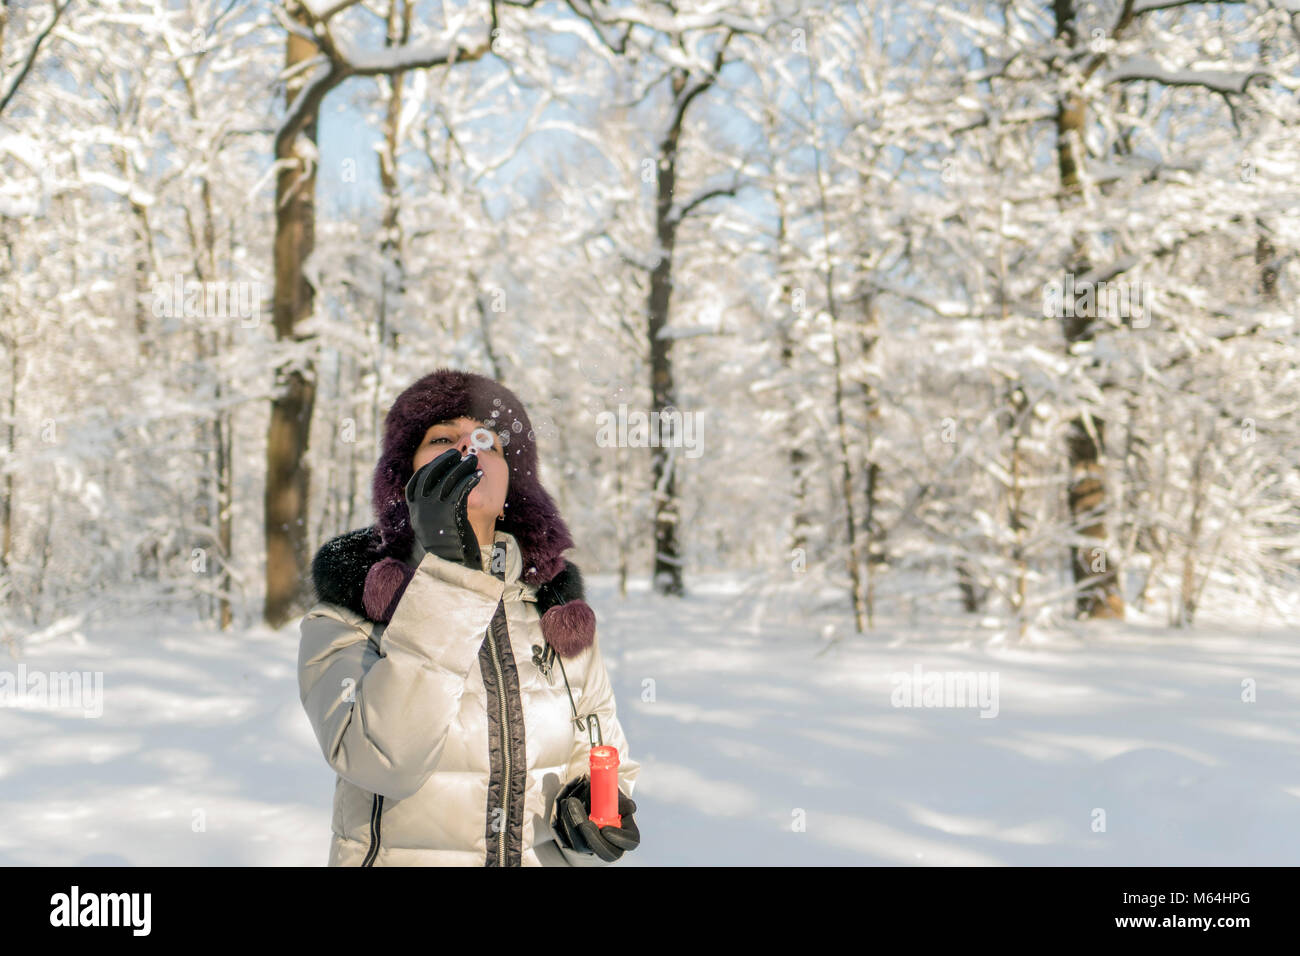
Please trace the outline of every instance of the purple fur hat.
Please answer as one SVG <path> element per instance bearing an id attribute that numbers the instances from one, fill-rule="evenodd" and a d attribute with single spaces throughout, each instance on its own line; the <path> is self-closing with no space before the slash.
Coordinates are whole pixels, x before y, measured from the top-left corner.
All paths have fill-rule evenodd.
<path id="1" fill-rule="evenodd" d="M 376 526 L 351 533 L 354 537 L 365 534 L 366 558 L 350 558 L 354 581 L 368 563 L 360 596 L 367 619 L 387 622 L 416 570 L 408 564 L 415 541 L 404 492 L 417 448 L 432 425 L 462 416 L 481 420 L 500 436 L 510 472 L 503 516 L 495 527 L 514 536 L 523 555 L 522 582 L 538 589 L 538 605 L 544 637 L 561 657 L 570 657 L 589 646 L 594 639 L 595 615 L 583 599 L 579 569 L 562 556 L 575 543 L 553 500 L 540 483 L 534 431 L 521 401 L 512 391 L 486 376 L 442 367 L 415 382 L 398 396 L 385 417 L 381 456 L 374 472 L 372 486 Z M 313 575 L 327 586 L 339 561 L 325 558 Z"/>

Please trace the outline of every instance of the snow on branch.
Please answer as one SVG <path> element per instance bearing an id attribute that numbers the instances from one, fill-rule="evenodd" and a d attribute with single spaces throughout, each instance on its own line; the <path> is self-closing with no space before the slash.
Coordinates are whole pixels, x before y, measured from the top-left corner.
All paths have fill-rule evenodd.
<path id="1" fill-rule="evenodd" d="M 1149 80 L 1169 86 L 1191 86 L 1200 87 L 1223 94 L 1243 94 L 1251 78 L 1269 75 L 1262 70 L 1232 71 L 1190 70 L 1167 70 L 1152 58 L 1134 57 L 1112 67 L 1104 75 L 1106 84 L 1137 80 Z"/>
<path id="2" fill-rule="evenodd" d="M 1204 3 L 1215 5 L 1243 3 L 1250 0 L 1125 0 L 1115 25 L 1112 29 L 1108 38 L 1111 43 L 1116 43 L 1123 37 L 1126 31 L 1140 15 L 1157 11 Z M 1092 77 L 1108 59 L 1109 51 L 1103 51 L 1093 56 L 1084 70 L 1085 79 Z M 1164 82 L 1168 85 L 1197 85 L 1215 89 L 1204 82 L 1167 82 L 1158 76 L 1128 77 L 1134 79 L 1148 79 Z M 1154 69 L 1157 74 L 1169 74 L 1164 68 L 1155 63 Z M 1225 95 L 1236 90 L 1216 90 Z M 1126 77 L 1112 77 L 1108 82 Z"/>
<path id="3" fill-rule="evenodd" d="M 390 75 L 457 62 L 480 59 L 490 48 L 490 41 L 486 37 L 468 48 L 450 39 L 367 51 L 351 47 L 346 41 L 335 40 L 328 20 L 341 11 L 356 5 L 359 0 L 318 1 L 314 3 L 303 3 L 301 8 L 308 21 L 304 23 L 289 15 L 284 8 L 277 6 L 275 12 L 282 25 L 293 34 L 311 41 L 320 53 L 307 62 L 315 72 L 294 98 L 275 134 L 276 155 L 284 157 L 309 117 L 316 115 L 324 95 L 349 77 Z M 457 33 L 460 23 L 455 23 L 449 32 L 449 36 Z"/>
<path id="4" fill-rule="evenodd" d="M 570 7 L 581 16 L 601 25 L 641 26 L 668 36 L 678 36 L 687 31 L 725 28 L 734 33 L 763 34 L 766 25 L 750 18 L 721 9 L 699 13 L 681 13 L 671 12 L 661 7 L 611 11 L 603 15 L 596 12 L 595 4 L 579 1 L 570 3 Z"/>
<path id="5" fill-rule="evenodd" d="M 360 0 L 299 0 L 303 7 L 317 20 L 324 22 L 343 10 L 356 5 Z"/>
<path id="6" fill-rule="evenodd" d="M 706 30 L 726 27 L 732 33 L 743 33 L 762 34 L 764 25 L 749 18 L 722 10 L 698 14 L 668 14 L 660 9 L 647 10 L 631 11 L 604 19 L 606 23 L 618 23 L 643 26 L 664 34 L 673 35 L 692 30 Z"/>
<path id="7" fill-rule="evenodd" d="M 689 32 L 725 29 L 724 48 L 733 35 L 764 35 L 775 20 L 757 20 L 727 10 L 723 4 L 716 10 L 686 13 L 674 11 L 667 6 L 598 11 L 593 0 L 564 0 L 571 11 L 586 23 L 609 49 L 618 54 L 625 53 L 634 28 L 640 27 L 666 37 L 674 38 L 681 47 L 680 51 L 669 45 L 655 50 L 655 56 L 689 74 L 704 71 L 704 65 L 693 62 L 685 52 L 684 35 Z M 615 28 L 622 28 L 622 36 L 615 36 Z"/>
<path id="8" fill-rule="evenodd" d="M 447 42 L 432 44 L 408 45 L 371 51 L 340 50 L 344 67 L 350 75 L 371 76 L 384 74 L 389 75 L 410 70 L 444 65 L 457 60 L 476 59 L 486 51 L 488 45 L 486 40 L 469 49 Z"/>
<path id="9" fill-rule="evenodd" d="M 321 54 L 308 61 L 315 72 L 314 76 L 305 83 L 287 110 L 275 133 L 276 155 L 282 157 L 289 155 L 288 148 L 309 117 L 315 115 L 324 96 L 344 79 L 344 74 L 333 65 L 327 56 Z"/>

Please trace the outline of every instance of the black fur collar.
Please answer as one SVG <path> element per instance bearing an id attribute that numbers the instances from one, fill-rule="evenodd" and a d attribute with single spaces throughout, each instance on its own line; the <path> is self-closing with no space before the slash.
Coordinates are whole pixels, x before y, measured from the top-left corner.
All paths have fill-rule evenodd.
<path id="1" fill-rule="evenodd" d="M 311 568 L 312 580 L 317 600 L 344 607 L 369 620 L 362 598 L 366 577 L 370 569 L 383 556 L 379 553 L 380 541 L 377 527 L 372 525 L 339 535 L 326 542 L 314 556 Z M 552 606 L 585 599 L 584 586 L 580 570 L 575 564 L 566 560 L 563 569 L 553 579 L 537 588 L 537 608 L 540 617 Z"/>

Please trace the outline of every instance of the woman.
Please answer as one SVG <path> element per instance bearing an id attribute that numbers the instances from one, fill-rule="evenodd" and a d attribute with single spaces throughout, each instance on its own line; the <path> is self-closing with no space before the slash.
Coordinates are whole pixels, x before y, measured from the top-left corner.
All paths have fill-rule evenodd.
<path id="1" fill-rule="evenodd" d="M 318 601 L 302 620 L 299 659 L 299 694 L 336 781 L 329 866 L 469 865 L 474 866 L 605 865 L 640 844 L 631 795 L 640 764 L 630 759 L 578 568 L 561 556 L 574 542 L 540 481 L 534 433 L 522 404 L 511 391 L 485 376 L 442 368 L 417 381 L 396 399 L 385 420 L 382 454 L 372 479 L 376 525 L 338 536 L 325 544 L 313 559 L 312 575 Z M 603 743 L 617 747 L 620 826 L 598 827 L 590 821 L 589 750 L 597 730 Z"/>

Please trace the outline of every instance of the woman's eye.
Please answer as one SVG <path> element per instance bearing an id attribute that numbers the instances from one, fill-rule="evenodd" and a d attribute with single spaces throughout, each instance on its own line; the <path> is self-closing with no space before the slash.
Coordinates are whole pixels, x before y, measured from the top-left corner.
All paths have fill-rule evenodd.
<path id="1" fill-rule="evenodd" d="M 502 449 L 498 443 L 486 449 L 476 448 L 474 450 L 480 453 L 484 451 L 489 451 L 493 453 L 500 454 Z M 430 439 L 428 443 L 433 444 L 441 442 L 450 442 L 448 438 L 439 436 Z"/>

